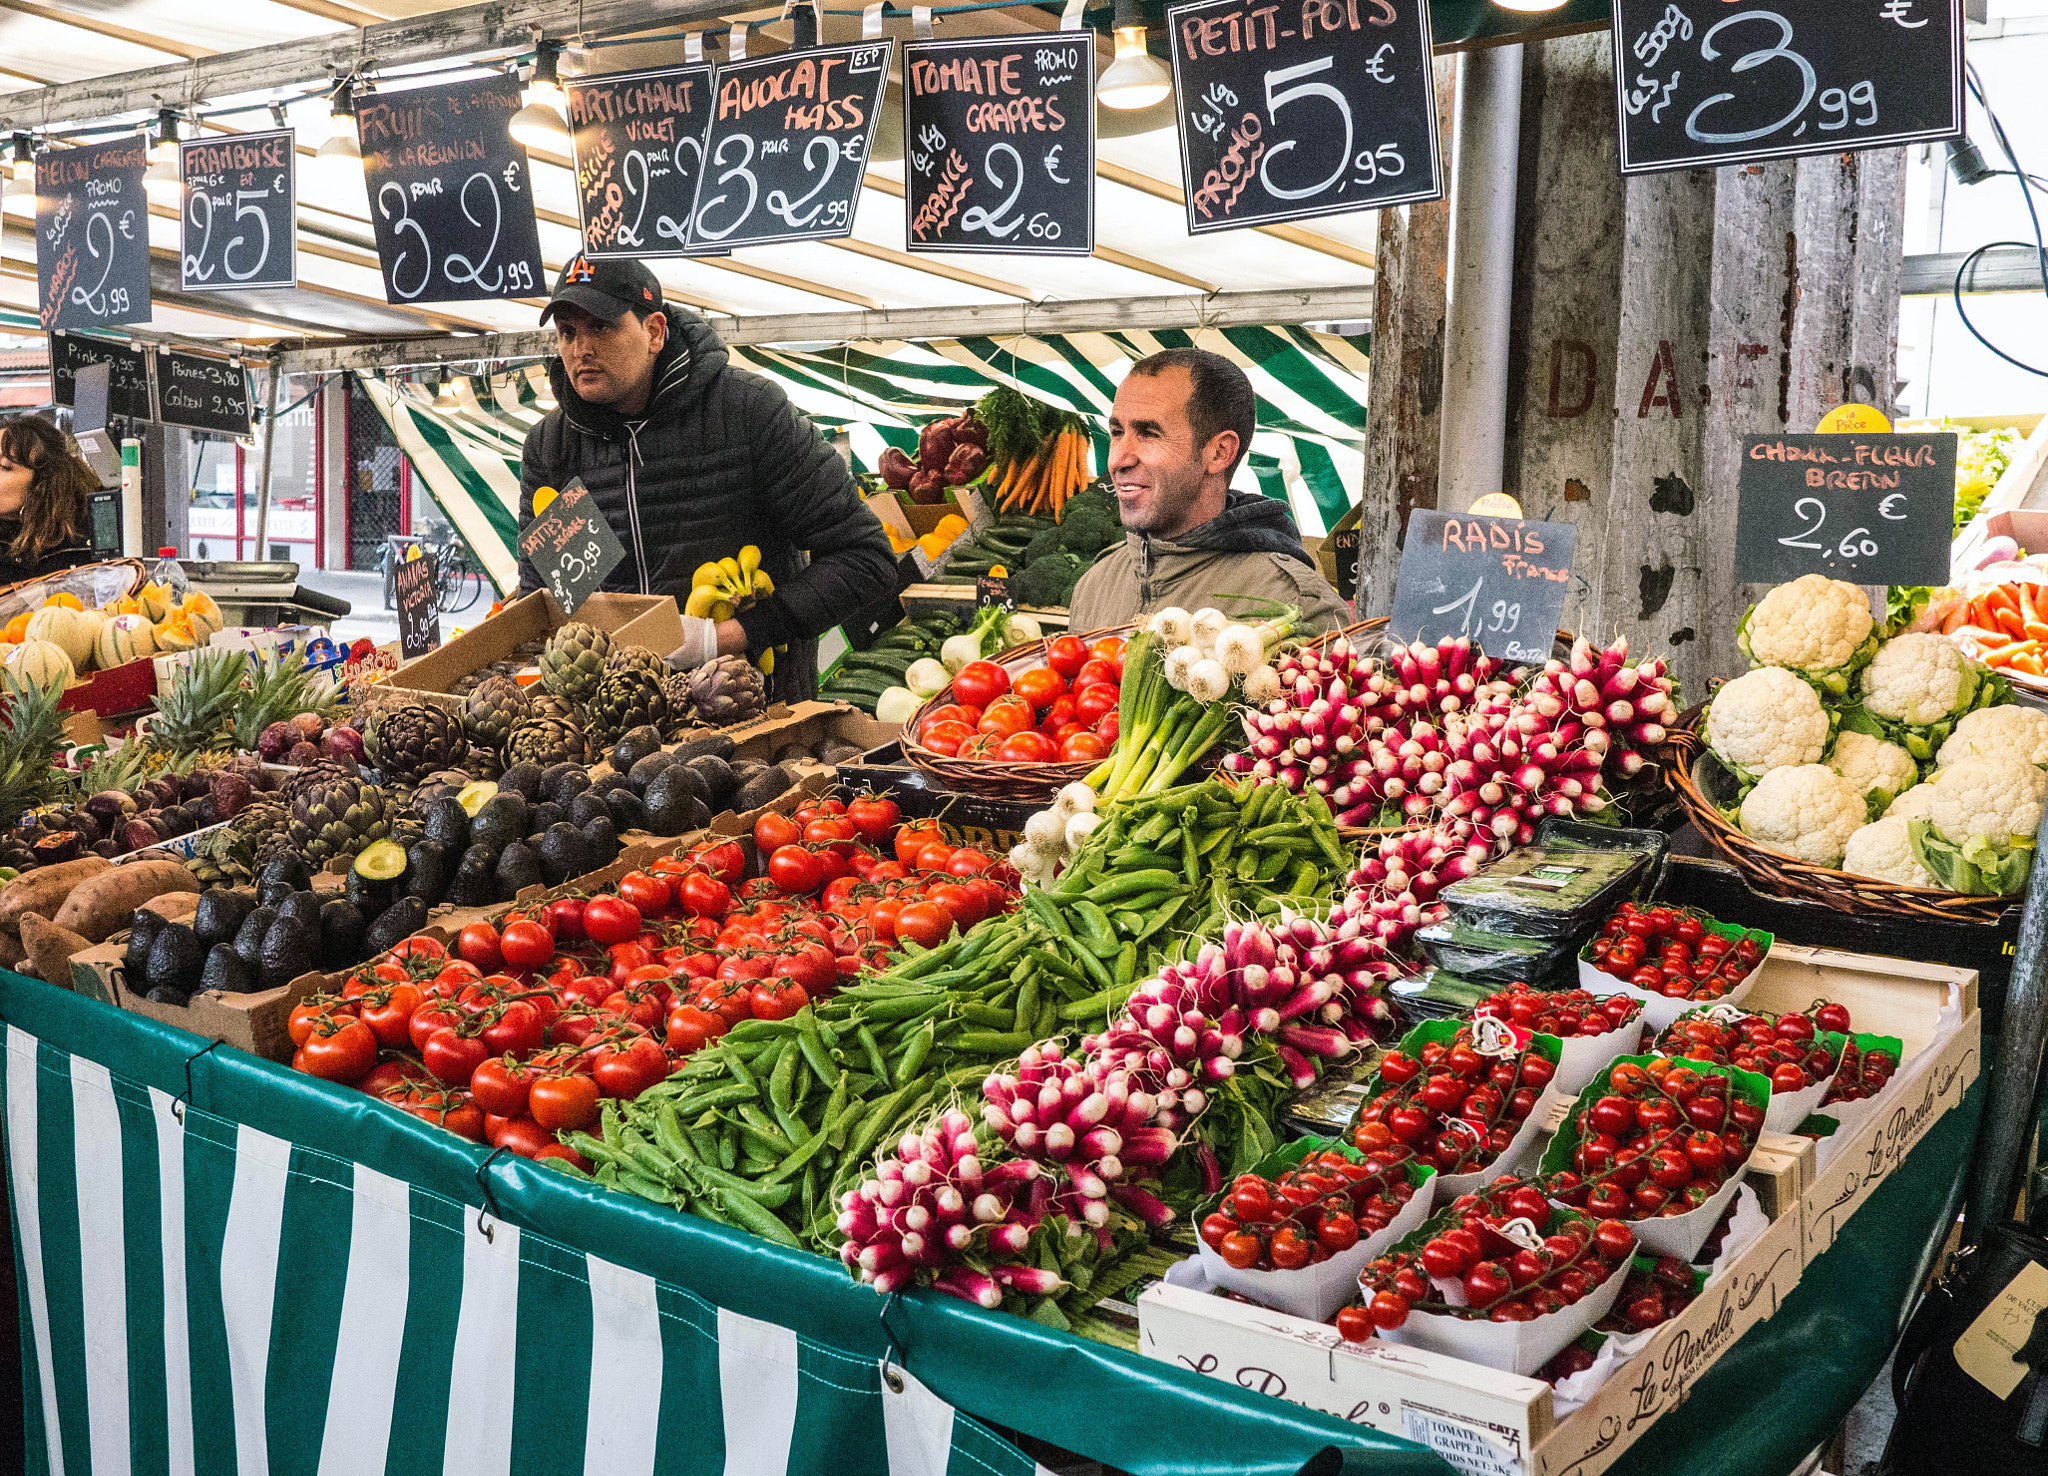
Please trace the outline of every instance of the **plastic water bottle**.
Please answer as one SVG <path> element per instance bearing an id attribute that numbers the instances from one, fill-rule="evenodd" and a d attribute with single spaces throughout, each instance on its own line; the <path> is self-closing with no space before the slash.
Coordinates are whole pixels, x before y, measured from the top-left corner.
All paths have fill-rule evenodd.
<path id="1" fill-rule="evenodd" d="M 192 591 L 192 584 L 177 558 L 177 550 L 170 546 L 161 546 L 158 551 L 159 558 L 151 572 L 150 579 L 169 590 L 174 603 L 181 603 Z"/>

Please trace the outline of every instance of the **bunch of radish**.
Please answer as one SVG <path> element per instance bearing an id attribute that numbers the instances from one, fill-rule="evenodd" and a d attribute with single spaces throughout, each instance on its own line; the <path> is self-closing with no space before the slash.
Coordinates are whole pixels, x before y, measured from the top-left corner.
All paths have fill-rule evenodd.
<path id="1" fill-rule="evenodd" d="M 1377 956 L 1384 959 L 1404 955 L 1415 932 L 1442 920 L 1447 912 L 1438 897 L 1444 886 L 1475 874 L 1492 854 L 1493 846 L 1464 825 L 1442 823 L 1431 829 L 1406 830 L 1385 836 L 1347 879 L 1348 894 L 1339 906 L 1383 952 Z"/>
<path id="2" fill-rule="evenodd" d="M 1569 663 L 1553 659 L 1532 680 L 1521 701 L 1560 732 L 1575 730 L 1587 749 L 1601 755 L 1603 773 L 1628 778 L 1639 773 L 1645 762 L 1640 748 L 1662 742 L 1667 724 L 1676 714 L 1674 691 L 1666 663 L 1658 657 L 1631 666 L 1625 636 L 1604 649 L 1594 648 L 1582 638 L 1574 643 Z"/>
<path id="3" fill-rule="evenodd" d="M 1048 1040 L 1022 1051 L 1013 1072 L 992 1074 L 983 1082 L 983 1123 L 1023 1159 L 1045 1164 L 1052 1173 L 1033 1182 L 1030 1209 L 1035 1218 L 1056 1212 L 1096 1229 L 1108 1225 L 1110 1196 L 1150 1225 L 1170 1224 L 1172 1213 L 1153 1194 L 1126 1180 L 1127 1170 L 1140 1176 L 1157 1172 L 1178 1145 L 1172 1129 L 1154 1122 L 1159 1110 L 1153 1094 L 1133 1088 L 1129 1075 L 1098 1056 L 1067 1058 L 1059 1041 Z"/>

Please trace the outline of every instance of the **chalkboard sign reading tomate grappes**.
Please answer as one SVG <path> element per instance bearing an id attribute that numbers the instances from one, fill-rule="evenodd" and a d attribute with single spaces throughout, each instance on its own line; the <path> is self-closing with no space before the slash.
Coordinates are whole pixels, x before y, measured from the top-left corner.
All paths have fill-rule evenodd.
<path id="1" fill-rule="evenodd" d="M 1197 0 L 1171 8 L 1168 19 L 1190 233 L 1200 233 L 1440 198 L 1442 189 L 1427 0 Z"/>
<path id="2" fill-rule="evenodd" d="M 601 76 L 566 84 L 585 254 L 594 257 L 659 257 L 686 254 L 695 193 L 705 157 L 705 139 L 711 122 L 713 69 L 710 65 L 689 65 L 669 69 Z"/>
<path id="3" fill-rule="evenodd" d="M 1739 465 L 1735 573 L 1740 581 L 1780 583 L 1812 572 L 1856 584 L 1941 585 L 1949 578 L 1957 436 L 1952 432 L 1890 434 L 1852 433 L 1744 437 Z"/>
<path id="4" fill-rule="evenodd" d="M 148 163 L 141 140 L 130 137 L 76 148 L 46 150 L 36 155 L 36 250 L 39 314 L 44 330 L 140 322 L 152 317 L 146 196 L 141 182 Z"/>
<path id="5" fill-rule="evenodd" d="M 293 131 L 285 130 L 180 144 L 181 175 L 184 187 L 181 287 L 186 292 L 296 287 L 294 210 L 295 164 Z"/>
<path id="6" fill-rule="evenodd" d="M 1074 31 L 1024 37 L 911 44 L 906 53 L 905 146 L 908 250 L 1088 255 L 1093 248 L 1093 33 Z"/>
<path id="7" fill-rule="evenodd" d="M 1549 658 L 1565 597 L 1572 587 L 1571 572 L 1577 529 L 1571 524 L 1416 510 L 1410 514 L 1396 585 L 1390 632 L 1396 640 L 1428 643 L 1465 636 L 1488 654 L 1515 663 L 1539 663 Z"/>
<path id="8" fill-rule="evenodd" d="M 377 247 L 388 302 L 436 302 L 538 296 L 546 294 L 526 153 L 507 133 L 508 122 L 521 105 L 519 86 L 511 77 L 495 77 L 358 97 L 357 118 Z"/>

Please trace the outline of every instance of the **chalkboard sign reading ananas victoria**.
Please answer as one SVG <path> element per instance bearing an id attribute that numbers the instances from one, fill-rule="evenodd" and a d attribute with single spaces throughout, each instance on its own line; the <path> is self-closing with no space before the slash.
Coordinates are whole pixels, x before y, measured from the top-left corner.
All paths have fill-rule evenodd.
<path id="1" fill-rule="evenodd" d="M 1087 255 L 1093 250 L 1093 35 L 1077 30 L 1012 38 L 916 43 L 906 50 L 905 138 L 907 247 L 912 251 L 951 251 L 1038 255 Z"/>
<path id="2" fill-rule="evenodd" d="M 431 553 L 415 545 L 408 548 L 406 557 L 394 567 L 393 580 L 400 635 L 401 657 L 408 661 L 423 656 L 441 643 L 437 590 L 437 562 Z"/>
<path id="3" fill-rule="evenodd" d="M 142 322 L 152 317 L 147 201 L 142 181 L 148 163 L 143 143 L 133 136 L 74 148 L 45 150 L 35 157 L 36 255 L 40 322 L 44 330 Z"/>
<path id="4" fill-rule="evenodd" d="M 713 68 L 709 65 L 689 65 L 661 70 L 604 75 L 570 82 L 566 86 L 584 249 L 590 257 L 665 257 L 689 252 L 689 223 L 705 157 L 705 141 L 712 119 Z"/>
<path id="5" fill-rule="evenodd" d="M 294 202 L 295 196 L 295 136 L 290 129 L 182 143 L 179 149 L 184 192 L 180 283 L 186 292 L 213 292 L 296 287 Z"/>
<path id="6" fill-rule="evenodd" d="M 1577 531 L 1574 525 L 1416 509 L 1410 514 L 1396 585 L 1390 632 L 1396 640 L 1432 643 L 1464 636 L 1488 654 L 1515 663 L 1539 663 L 1549 658 L 1565 599 L 1572 587 L 1571 569 Z"/>
<path id="7" fill-rule="evenodd" d="M 1196 0 L 1168 11 L 1189 231 L 1199 233 L 1440 198 L 1442 191 L 1429 14 L 1426 0 Z"/>
<path id="8" fill-rule="evenodd" d="M 1948 432 L 1891 434 L 1853 433 L 1743 437 L 1739 467 L 1735 570 L 1738 581 L 1778 583 L 1812 572 L 1855 584 L 1940 585 L 1949 579 L 1957 436 Z"/>
<path id="9" fill-rule="evenodd" d="M 387 301 L 395 304 L 544 296 L 543 269 L 526 153 L 507 133 L 508 122 L 521 105 L 518 83 L 508 76 L 491 77 L 359 97 L 357 118 L 377 248 Z"/>

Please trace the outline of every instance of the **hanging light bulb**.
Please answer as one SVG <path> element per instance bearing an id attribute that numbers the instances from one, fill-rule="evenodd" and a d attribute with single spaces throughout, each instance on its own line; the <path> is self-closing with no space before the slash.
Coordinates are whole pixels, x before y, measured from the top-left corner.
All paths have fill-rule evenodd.
<path id="1" fill-rule="evenodd" d="M 1562 8 L 1569 0 L 1492 0 L 1498 7 L 1512 12 L 1530 14 L 1547 12 Z"/>
<path id="2" fill-rule="evenodd" d="M 1148 32 L 1137 0 L 1117 0 L 1114 18 L 1115 60 L 1102 73 L 1096 90 L 1099 102 L 1109 108 L 1132 111 L 1150 107 L 1166 98 L 1171 90 L 1171 75 L 1166 65 L 1148 52 Z"/>
<path id="3" fill-rule="evenodd" d="M 168 109 L 160 110 L 156 128 L 156 141 L 149 151 L 149 164 L 144 175 L 144 187 L 148 200 L 154 204 L 177 207 L 182 201 L 182 181 L 178 150 L 179 122 L 175 113 Z"/>
<path id="4" fill-rule="evenodd" d="M 345 79 L 337 85 L 331 99 L 330 135 L 317 151 L 311 170 L 317 183 L 326 188 L 341 190 L 352 184 L 362 186 L 362 158 L 355 127 L 355 100 L 353 83 Z"/>
<path id="5" fill-rule="evenodd" d="M 436 387 L 431 403 L 435 409 L 454 411 L 462 407 L 457 395 L 453 375 L 442 379 Z"/>
<path id="6" fill-rule="evenodd" d="M 34 147 L 32 134 L 24 132 L 15 132 L 11 139 L 9 175 L 12 179 L 34 181 Z"/>
<path id="7" fill-rule="evenodd" d="M 36 188 L 32 176 L 11 178 L 5 181 L 4 187 L 0 187 L 0 213 L 28 218 L 34 218 L 37 208 Z"/>
<path id="8" fill-rule="evenodd" d="M 569 132 L 562 111 L 564 96 L 558 80 L 558 68 L 562 42 L 542 40 L 537 45 L 535 72 L 525 91 L 526 105 L 514 114 L 508 125 L 509 136 L 524 148 L 555 152 L 566 151 L 569 145 Z"/>

